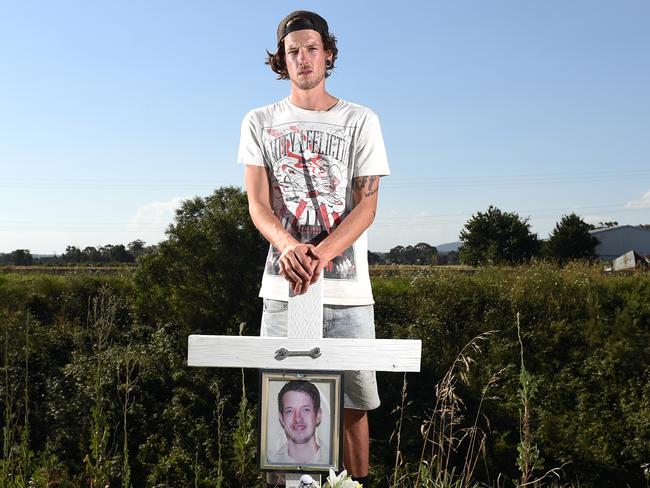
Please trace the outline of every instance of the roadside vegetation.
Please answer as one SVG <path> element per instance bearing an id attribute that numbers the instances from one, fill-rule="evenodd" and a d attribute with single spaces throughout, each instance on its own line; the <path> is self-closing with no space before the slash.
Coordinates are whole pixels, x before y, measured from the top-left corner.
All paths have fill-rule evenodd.
<path id="1" fill-rule="evenodd" d="M 187 337 L 191 333 L 256 335 L 261 310 L 256 292 L 266 247 L 247 217 L 244 195 L 238 189 L 220 189 L 211 198 L 190 200 L 180 209 L 164 243 L 139 258 L 134 272 L 106 275 L 84 274 L 64 275 L 0 273 L 0 487 L 210 487 L 265 486 L 255 468 L 257 388 L 257 371 L 186 367 Z M 372 487 L 558 487 L 646 487 L 650 473 L 650 274 L 605 275 L 600 266 L 571 262 L 482 267 L 466 270 L 414 267 L 395 273 L 373 271 L 377 337 L 419 338 L 423 341 L 422 370 L 417 374 L 377 374 L 383 405 L 371 413 Z"/>

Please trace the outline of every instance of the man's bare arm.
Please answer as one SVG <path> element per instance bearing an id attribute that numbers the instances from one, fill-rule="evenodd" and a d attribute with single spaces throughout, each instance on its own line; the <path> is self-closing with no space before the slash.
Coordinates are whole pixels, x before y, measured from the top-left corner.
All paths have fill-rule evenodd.
<path id="1" fill-rule="evenodd" d="M 314 259 L 318 258 L 313 246 L 298 242 L 282 225 L 274 213 L 271 206 L 271 194 L 268 176 L 266 167 L 245 165 L 245 183 L 249 206 L 249 212 L 255 226 L 273 246 L 281 252 L 279 264 L 281 273 L 290 281 L 291 285 L 296 293 L 305 292 L 310 283 L 316 263 Z"/>
<path id="2" fill-rule="evenodd" d="M 318 275 L 327 265 L 333 259 L 354 243 L 358 238 L 373 222 L 376 214 L 380 176 L 361 176 L 353 178 L 353 194 L 355 206 L 343 221 L 322 241 L 315 247 L 319 257 L 319 262 L 312 278 L 312 282 L 318 279 Z"/>

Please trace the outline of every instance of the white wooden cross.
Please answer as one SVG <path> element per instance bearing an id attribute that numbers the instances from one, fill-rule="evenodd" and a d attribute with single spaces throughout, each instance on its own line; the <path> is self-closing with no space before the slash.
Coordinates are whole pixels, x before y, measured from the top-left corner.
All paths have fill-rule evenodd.
<path id="1" fill-rule="evenodd" d="M 322 338 L 322 331 L 322 277 L 304 295 L 289 296 L 288 317 L 288 337 L 190 335 L 188 339 L 188 365 L 198 367 L 225 367 L 300 370 L 327 370 L 331 371 L 352 370 L 397 371 L 420 372 L 421 340 Z M 307 351 L 319 347 L 321 355 L 314 359 L 308 356 L 288 356 L 281 359 L 282 354 L 277 353 L 282 349 L 290 351 Z M 286 488 L 300 487 L 300 474 L 286 473 Z"/>

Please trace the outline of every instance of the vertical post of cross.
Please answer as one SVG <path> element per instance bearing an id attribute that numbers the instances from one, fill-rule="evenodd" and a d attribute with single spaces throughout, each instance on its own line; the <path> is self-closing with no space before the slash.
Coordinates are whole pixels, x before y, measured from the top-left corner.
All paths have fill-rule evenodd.
<path id="1" fill-rule="evenodd" d="M 310 286 L 307 292 L 301 295 L 294 295 L 290 292 L 288 304 L 288 321 L 287 336 L 291 338 L 316 339 L 321 339 L 323 336 L 322 331 L 323 311 L 322 288 L 322 276 L 317 282 Z M 294 473 L 285 473 L 286 484 L 286 488 L 299 488 L 301 475 Z M 315 478 L 320 487 L 321 481 L 321 476 Z"/>

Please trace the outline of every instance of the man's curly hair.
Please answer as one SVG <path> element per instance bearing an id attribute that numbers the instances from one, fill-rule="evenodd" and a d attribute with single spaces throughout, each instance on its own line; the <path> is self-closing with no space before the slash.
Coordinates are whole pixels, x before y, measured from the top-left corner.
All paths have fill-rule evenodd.
<path id="1" fill-rule="evenodd" d="M 290 78 L 289 76 L 286 64 L 284 42 L 284 38 L 279 45 L 277 50 L 275 53 L 271 53 L 267 50 L 267 57 L 265 64 L 269 65 L 274 72 L 278 74 L 277 79 L 281 80 Z M 330 52 L 332 56 L 330 65 L 326 69 L 326 77 L 330 76 L 331 72 L 335 67 L 335 62 L 337 57 L 338 51 L 336 44 L 336 38 L 330 34 L 329 35 L 322 37 L 322 39 L 324 50 Z M 304 20 L 302 17 L 298 16 L 291 19 L 287 24 L 288 25 L 298 20 Z"/>

